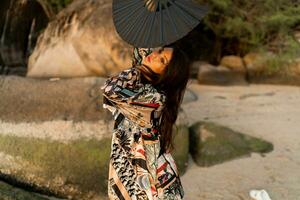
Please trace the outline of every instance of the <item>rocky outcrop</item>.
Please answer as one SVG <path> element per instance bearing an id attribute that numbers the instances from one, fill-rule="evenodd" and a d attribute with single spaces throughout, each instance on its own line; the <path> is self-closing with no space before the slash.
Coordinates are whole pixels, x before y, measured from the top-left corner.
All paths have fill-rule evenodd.
<path id="1" fill-rule="evenodd" d="M 246 70 L 245 69 L 242 58 L 238 56 L 232 55 L 228 55 L 230 56 L 225 56 L 221 59 L 220 64 L 220 65 L 228 68 L 234 71 L 241 72 L 241 73 L 245 73 Z"/>
<path id="2" fill-rule="evenodd" d="M 102 96 L 100 88 L 105 79 L 98 77 L 92 77 L 65 79 L 27 78 L 16 76 L 1 76 L 0 81 L 0 87 L 1 93 L 0 106 L 0 179 L 31 191 L 60 198 L 77 199 L 83 200 L 88 199 L 107 199 L 107 184 L 108 168 L 113 122 L 111 113 L 102 107 Z M 175 149 L 172 153 L 182 176 L 186 170 L 188 157 L 189 141 L 188 128 L 181 111 L 174 131 Z M 194 96 L 190 93 L 188 99 L 184 98 L 184 102 L 193 101 Z"/>
<path id="3" fill-rule="evenodd" d="M 201 61 L 196 61 L 192 63 L 191 68 L 191 78 L 197 78 L 199 84 L 218 85 L 246 85 L 251 83 L 264 84 L 272 84 L 295 85 L 300 85 L 300 74 L 299 59 L 290 60 L 289 62 L 282 62 L 283 63 L 281 67 L 271 67 L 273 60 L 275 60 L 274 62 L 279 62 L 281 61 L 276 61 L 276 55 L 270 52 L 264 54 L 252 52 L 247 54 L 242 58 L 238 56 L 230 55 L 232 56 L 225 56 L 222 58 L 219 66 L 215 66 L 205 62 Z"/>
<path id="4" fill-rule="evenodd" d="M 299 76 L 300 78 L 300 58 L 297 59 L 289 65 L 289 69 L 290 73 L 294 74 L 295 76 Z"/>
<path id="5" fill-rule="evenodd" d="M 263 153 L 269 152 L 273 150 L 273 145 L 266 141 L 243 134 L 226 127 L 216 124 L 212 122 L 204 122 L 200 121 L 193 124 L 190 128 L 190 151 L 193 158 L 196 163 L 200 166 L 210 166 L 224 162 L 230 160 L 242 157 L 246 157 L 250 156 L 252 152 Z"/>
<path id="6" fill-rule="evenodd" d="M 18 199 L 23 200 L 21 199 L 39 200 L 49 200 L 48 198 L 41 196 L 37 194 L 28 192 L 18 188 L 14 187 L 13 186 L 0 181 L 0 199 L 11 200 Z"/>
<path id="7" fill-rule="evenodd" d="M 250 77 L 256 76 L 260 74 L 261 74 L 264 69 L 263 58 L 260 54 L 256 53 L 248 53 L 250 54 L 246 54 L 243 58 L 245 65 L 245 66 Z"/>
<path id="8" fill-rule="evenodd" d="M 101 107 L 102 99 L 100 93 L 100 86 L 104 83 L 104 79 L 96 77 L 82 78 L 62 79 L 30 78 L 15 76 L 8 76 L 0 78 L 0 83 L 1 96 L 0 101 L 0 119 L 6 122 L 14 123 L 25 122 L 41 122 L 53 120 L 59 120 L 67 122 L 71 120 L 77 122 L 84 120 L 95 121 L 104 118 L 105 111 Z"/>
<path id="9" fill-rule="evenodd" d="M 174 126 L 173 128 L 174 140 L 174 151 L 171 152 L 171 153 L 174 157 L 174 159 L 176 163 L 181 176 L 186 172 L 188 165 L 189 145 L 189 129 L 187 125 L 182 123 L 177 126 Z"/>
<path id="10" fill-rule="evenodd" d="M 29 59 L 27 76 L 32 77 L 74 77 L 98 75 L 99 76 L 107 76 L 129 67 L 131 63 L 132 52 L 133 48 L 123 41 L 117 34 L 114 27 L 112 19 L 112 0 L 106 0 L 94 1 L 86 0 L 74 0 L 68 7 L 59 12 L 55 19 L 50 22 L 45 30 L 40 36 L 34 50 Z"/>
<path id="11" fill-rule="evenodd" d="M 267 53 L 263 56 L 262 54 L 252 52 L 246 55 L 245 55 L 243 59 L 245 64 L 246 70 L 247 68 L 248 81 L 252 83 L 264 84 L 264 83 L 268 84 L 272 84 L 295 85 L 300 85 L 300 80 L 299 59 L 295 59 L 290 61 L 283 64 L 278 68 L 270 68 L 270 60 L 276 60 L 277 55 L 271 52 Z"/>
<path id="12" fill-rule="evenodd" d="M 102 97 L 99 86 L 103 84 L 104 79 L 95 77 L 91 78 L 55 80 L 26 78 L 17 76 L 3 76 L 1 80 L 1 85 L 0 112 L 0 178 L 8 182 L 31 191 L 62 198 L 85 199 L 104 199 L 106 195 L 107 178 L 111 139 L 111 131 L 113 124 L 111 114 L 102 108 Z"/>
<path id="13" fill-rule="evenodd" d="M 0 74 L 6 74 L 25 75 L 26 73 L 27 60 L 33 49 L 35 45 L 37 38 L 40 33 L 46 26 L 51 16 L 51 11 L 47 4 L 41 0 L 13 0 L 2 0 L 0 10 Z"/>
<path id="14" fill-rule="evenodd" d="M 197 79 L 199 84 L 218 85 L 246 85 L 248 84 L 246 80 L 245 79 L 245 74 L 238 71 L 233 70 L 223 66 L 214 66 L 210 64 L 206 63 L 206 64 L 199 62 L 199 68 L 198 75 Z"/>

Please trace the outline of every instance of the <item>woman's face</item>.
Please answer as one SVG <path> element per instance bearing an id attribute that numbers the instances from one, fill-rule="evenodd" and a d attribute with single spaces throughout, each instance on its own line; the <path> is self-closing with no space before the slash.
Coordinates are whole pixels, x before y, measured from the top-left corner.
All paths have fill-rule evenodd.
<path id="1" fill-rule="evenodd" d="M 169 63 L 172 57 L 173 52 L 173 48 L 165 47 L 159 47 L 154 49 L 153 49 L 152 53 L 147 56 L 142 60 L 142 64 L 146 65 L 151 68 L 154 72 L 161 74 L 163 74 L 165 68 Z"/>

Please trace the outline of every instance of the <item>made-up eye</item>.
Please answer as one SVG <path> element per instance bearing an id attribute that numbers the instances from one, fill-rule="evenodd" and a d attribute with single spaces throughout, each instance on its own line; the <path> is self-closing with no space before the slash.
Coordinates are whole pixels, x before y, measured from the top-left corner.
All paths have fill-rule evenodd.
<path id="1" fill-rule="evenodd" d="M 163 58 L 159 59 L 161 60 L 161 63 L 165 64 L 164 61 L 164 59 Z"/>

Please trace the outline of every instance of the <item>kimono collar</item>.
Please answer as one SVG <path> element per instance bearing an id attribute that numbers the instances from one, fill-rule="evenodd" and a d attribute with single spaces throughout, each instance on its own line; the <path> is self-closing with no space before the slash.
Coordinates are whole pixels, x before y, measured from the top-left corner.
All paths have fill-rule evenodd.
<path id="1" fill-rule="evenodd" d="M 153 49 L 154 48 L 142 48 L 134 47 L 133 54 L 132 62 L 132 66 L 141 65 L 143 59 L 147 56 L 152 53 Z"/>

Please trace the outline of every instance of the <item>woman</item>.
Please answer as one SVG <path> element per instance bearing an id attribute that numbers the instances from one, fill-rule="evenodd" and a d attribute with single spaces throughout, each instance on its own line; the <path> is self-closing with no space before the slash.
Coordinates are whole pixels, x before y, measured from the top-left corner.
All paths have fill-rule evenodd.
<path id="1" fill-rule="evenodd" d="M 172 142 L 172 128 L 177 118 L 178 108 L 182 100 L 189 76 L 189 60 L 185 53 L 179 48 L 177 43 L 160 48 L 134 48 L 134 59 L 131 68 L 124 70 L 120 73 L 107 79 L 105 83 L 101 88 L 104 96 L 103 107 L 108 109 L 112 112 L 115 122 L 112 139 L 109 168 L 108 195 L 110 199 L 117 200 L 121 199 L 130 200 L 173 200 L 182 199 L 184 195 L 183 187 L 180 182 L 179 173 L 173 158 L 170 153 L 174 146 Z"/>

